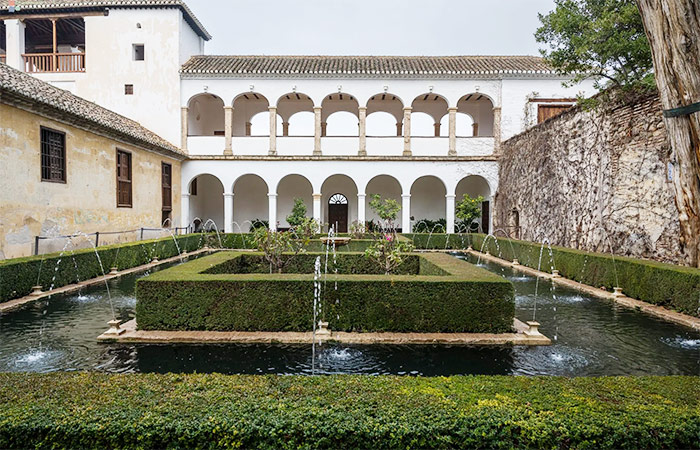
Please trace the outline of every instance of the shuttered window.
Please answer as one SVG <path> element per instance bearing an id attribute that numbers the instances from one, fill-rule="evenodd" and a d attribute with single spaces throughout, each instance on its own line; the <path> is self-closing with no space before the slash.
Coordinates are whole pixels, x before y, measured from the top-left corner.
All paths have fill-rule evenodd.
<path id="1" fill-rule="evenodd" d="M 172 211 L 172 166 L 166 163 L 162 163 L 162 211 Z"/>
<path id="2" fill-rule="evenodd" d="M 64 183 L 66 182 L 66 141 L 64 133 L 46 128 L 41 127 L 40 131 L 41 135 L 41 181 Z"/>
<path id="3" fill-rule="evenodd" d="M 129 152 L 118 150 L 117 153 L 117 207 L 132 207 L 132 156 Z"/>

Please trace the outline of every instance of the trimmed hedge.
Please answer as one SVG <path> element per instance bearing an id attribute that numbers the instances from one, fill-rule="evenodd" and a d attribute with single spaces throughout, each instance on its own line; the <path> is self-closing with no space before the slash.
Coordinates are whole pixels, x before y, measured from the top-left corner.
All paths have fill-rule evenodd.
<path id="1" fill-rule="evenodd" d="M 223 249 L 255 249 L 253 242 L 253 233 L 232 233 L 224 234 L 220 234 Z M 374 241 L 367 239 L 353 239 L 346 245 L 336 247 L 336 252 L 362 252 Z M 326 235 L 318 235 L 315 239 L 311 241 L 306 250 L 310 252 L 326 252 L 326 245 L 321 242 L 321 237 L 326 237 Z M 212 246 L 219 246 L 215 244 L 217 240 L 215 233 L 210 235 L 213 237 Z"/>
<path id="2" fill-rule="evenodd" d="M 337 255 L 335 259 L 329 253 L 327 261 L 324 254 L 303 253 L 293 257 L 283 272 L 294 274 L 307 274 L 314 273 L 316 258 L 321 255 L 322 272 L 328 264 L 328 274 L 334 274 L 336 269 L 338 274 L 364 275 L 383 275 L 384 273 L 378 265 L 361 254 L 347 254 Z M 270 273 L 270 266 L 261 254 L 242 254 L 237 257 L 228 259 L 221 263 L 207 269 L 201 273 L 208 274 L 237 274 Z M 420 264 L 421 258 L 417 255 L 407 255 L 398 269 L 397 275 L 418 275 L 420 271 Z M 449 275 L 443 271 L 442 275 Z"/>
<path id="3" fill-rule="evenodd" d="M 609 290 L 619 285 L 627 296 L 694 316 L 699 318 L 700 280 L 700 269 L 663 263 L 654 261 L 615 256 L 613 261 L 611 254 L 592 253 L 552 245 L 553 264 L 562 276 L 596 287 L 604 287 Z M 493 239 L 489 238 L 485 247 L 490 253 L 511 261 L 516 256 L 521 264 L 533 268 L 538 269 L 541 244 L 498 238 L 498 246 Z M 551 273 L 552 265 L 549 249 L 546 245 L 543 251 L 540 270 Z M 473 235 L 474 249 L 481 250 L 485 235 Z"/>
<path id="4" fill-rule="evenodd" d="M 41 255 L 0 261 L 0 302 L 4 302 L 30 294 L 33 286 L 40 285 L 47 289 L 52 286 L 56 288 L 101 276 L 103 274 L 94 250 L 90 248 L 59 254 Z M 121 270 L 149 263 L 154 256 L 163 259 L 177 256 L 178 252 L 172 237 L 160 239 L 98 247 L 97 251 L 103 264 L 105 272 L 109 272 L 110 268 L 115 267 Z M 198 250 L 205 241 L 200 233 L 175 237 L 182 252 Z"/>
<path id="5" fill-rule="evenodd" d="M 422 272 L 418 275 L 354 275 L 329 273 L 323 284 L 323 316 L 334 331 L 453 332 L 511 332 L 514 313 L 514 293 L 512 284 L 506 280 L 448 255 L 430 254 L 420 256 L 419 268 Z M 137 298 L 136 315 L 139 328 L 145 330 L 279 331 L 310 331 L 313 321 L 314 273 L 299 274 L 283 273 L 212 274 L 207 271 L 218 271 L 215 267 L 241 257 L 241 253 L 221 252 L 152 275 L 137 282 L 136 294 Z M 339 261 L 346 257 L 356 260 L 358 255 L 338 254 Z M 316 257 L 312 254 L 306 254 L 310 262 Z M 224 272 L 234 267 L 229 264 Z"/>
<path id="6" fill-rule="evenodd" d="M 495 239 L 482 234 L 442 235 L 413 234 L 405 236 L 413 241 L 416 248 L 429 249 L 466 249 L 470 244 L 477 251 L 488 250 L 491 254 L 510 261 L 517 258 L 522 265 L 551 273 L 552 265 L 565 277 L 585 284 L 610 290 L 619 285 L 627 296 L 700 318 L 699 300 L 700 296 L 700 269 L 646 260 L 617 256 L 613 257 L 609 254 L 588 252 L 557 246 L 551 246 L 552 258 L 547 245 L 543 249 L 541 267 L 539 263 L 542 244 L 499 237 Z"/>
<path id="7" fill-rule="evenodd" d="M 584 378 L 461 376 L 433 378 L 382 376 L 336 376 L 318 377 L 143 374 L 56 373 L 52 374 L 0 374 L 0 448 L 172 449 L 179 448 L 316 449 L 453 449 L 498 448 L 603 449 L 700 448 L 700 383 L 697 377 L 620 377 Z"/>

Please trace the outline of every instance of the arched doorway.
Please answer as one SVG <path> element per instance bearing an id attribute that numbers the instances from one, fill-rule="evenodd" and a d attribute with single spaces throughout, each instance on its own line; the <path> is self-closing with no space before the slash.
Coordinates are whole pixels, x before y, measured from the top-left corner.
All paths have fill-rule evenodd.
<path id="1" fill-rule="evenodd" d="M 347 197 L 340 193 L 336 193 L 331 196 L 328 203 L 328 208 L 329 226 L 334 228 L 337 233 L 348 233 L 349 203 Z"/>

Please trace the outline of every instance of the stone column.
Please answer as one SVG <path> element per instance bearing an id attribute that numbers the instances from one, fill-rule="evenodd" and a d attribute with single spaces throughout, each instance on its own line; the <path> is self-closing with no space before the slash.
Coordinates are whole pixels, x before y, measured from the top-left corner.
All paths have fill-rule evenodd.
<path id="1" fill-rule="evenodd" d="M 456 146 L 456 119 L 457 107 L 452 107 L 448 109 L 449 117 L 449 148 L 448 155 L 453 156 L 457 155 Z"/>
<path id="2" fill-rule="evenodd" d="M 455 234 L 455 201 L 456 195 L 452 194 L 449 194 L 445 196 L 446 198 L 446 223 L 447 227 L 446 232 L 449 234 Z"/>
<path id="3" fill-rule="evenodd" d="M 363 193 L 358 193 L 357 197 L 358 199 L 358 219 L 357 217 L 358 224 L 365 224 L 366 222 L 366 195 Z"/>
<path id="4" fill-rule="evenodd" d="M 322 123 L 321 121 L 321 135 L 322 137 L 326 137 L 327 135 L 327 122 L 323 121 Z"/>
<path id="5" fill-rule="evenodd" d="M 269 224 L 269 228 L 272 232 L 277 230 L 277 193 L 268 193 L 269 204 L 268 215 Z"/>
<path id="6" fill-rule="evenodd" d="M 181 148 L 183 152 L 188 153 L 188 132 L 189 134 L 188 125 L 188 118 L 189 112 L 187 107 L 181 107 Z"/>
<path id="7" fill-rule="evenodd" d="M 25 32 L 26 26 L 20 19 L 9 19 L 4 21 L 6 29 L 6 64 L 20 71 L 24 72 L 26 68 L 22 54 L 26 52 L 25 45 Z"/>
<path id="8" fill-rule="evenodd" d="M 434 122 L 434 137 L 440 137 L 441 130 L 441 126 L 440 122 L 436 122 L 435 124 Z"/>
<path id="9" fill-rule="evenodd" d="M 493 110 L 494 122 L 493 126 L 494 136 L 494 153 L 500 154 L 501 142 L 501 107 L 494 107 Z M 478 133 L 478 127 L 477 130 Z"/>
<path id="10" fill-rule="evenodd" d="M 269 136 L 270 142 L 269 155 L 273 156 L 277 154 L 276 140 L 277 134 L 277 108 L 273 106 L 274 107 L 269 107 L 270 119 L 270 124 L 269 128 L 270 128 Z"/>
<path id="11" fill-rule="evenodd" d="M 359 109 L 359 151 L 358 156 L 367 156 L 366 145 L 366 118 L 367 108 L 360 106 Z"/>
<path id="12" fill-rule="evenodd" d="M 251 136 L 251 131 L 252 125 L 250 122 L 246 122 L 245 125 L 245 136 Z"/>
<path id="13" fill-rule="evenodd" d="M 404 122 L 403 126 L 404 146 L 403 156 L 412 156 L 411 147 L 411 114 L 412 108 L 407 106 L 404 110 Z"/>
<path id="14" fill-rule="evenodd" d="M 190 201 L 190 193 L 182 193 L 181 196 L 180 209 L 181 207 L 181 222 L 180 227 L 189 227 L 190 217 L 189 219 Z"/>
<path id="15" fill-rule="evenodd" d="M 411 195 L 409 194 L 403 194 L 402 197 L 402 233 L 411 233 L 411 219 L 410 221 L 411 213 L 411 201 L 410 203 Z"/>
<path id="16" fill-rule="evenodd" d="M 322 194 L 318 193 L 314 193 L 313 195 L 312 193 L 313 199 L 313 218 L 320 226 L 321 222 L 321 204 Z"/>
<path id="17" fill-rule="evenodd" d="M 233 205 L 234 193 L 224 193 L 224 227 L 225 233 L 233 233 Z"/>
<path id="18" fill-rule="evenodd" d="M 283 128 L 283 136 L 287 137 L 288 135 L 289 137 L 289 122 L 285 121 L 284 120 L 282 124 Z"/>
<path id="19" fill-rule="evenodd" d="M 396 136 L 398 137 L 402 136 L 403 130 L 403 125 L 401 122 L 397 122 L 396 126 L 397 128 L 397 132 Z"/>
<path id="20" fill-rule="evenodd" d="M 322 134 L 322 124 L 321 120 L 322 108 L 323 107 L 317 106 L 314 109 L 315 122 L 314 141 L 314 146 L 313 155 L 318 156 L 322 155 L 321 140 Z"/>
<path id="21" fill-rule="evenodd" d="M 224 155 L 229 156 L 233 154 L 232 149 L 233 118 L 233 107 L 229 106 L 224 106 L 225 114 L 225 142 Z"/>

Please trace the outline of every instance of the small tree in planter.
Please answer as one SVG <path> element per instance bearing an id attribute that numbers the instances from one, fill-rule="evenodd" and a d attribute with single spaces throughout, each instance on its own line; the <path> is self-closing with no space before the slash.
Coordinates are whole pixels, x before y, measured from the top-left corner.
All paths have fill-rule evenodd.
<path id="1" fill-rule="evenodd" d="M 292 228 L 299 226 L 306 218 L 307 208 L 302 198 L 295 198 L 294 203 L 291 214 L 285 218 Z"/>
<path id="2" fill-rule="evenodd" d="M 380 195 L 376 194 L 371 196 L 370 207 L 380 218 L 383 222 L 380 230 L 371 234 L 374 242 L 365 250 L 365 256 L 379 264 L 387 275 L 393 273 L 403 262 L 402 254 L 406 253 L 410 253 L 414 248 L 411 243 L 399 240 L 396 234 L 394 221 L 395 221 L 401 208 L 397 201 L 390 199 L 382 200 Z"/>
<path id="3" fill-rule="evenodd" d="M 481 217 L 482 213 L 481 206 L 484 200 L 483 195 L 472 199 L 468 194 L 464 194 L 462 199 L 456 206 L 456 217 L 461 220 L 466 227 L 466 231 L 469 231 L 473 222 Z"/>

